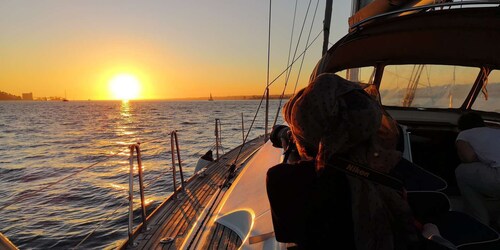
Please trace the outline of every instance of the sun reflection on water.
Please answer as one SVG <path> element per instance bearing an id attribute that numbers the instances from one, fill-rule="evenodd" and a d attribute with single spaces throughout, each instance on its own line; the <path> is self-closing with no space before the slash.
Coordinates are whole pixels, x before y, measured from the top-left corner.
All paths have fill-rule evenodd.
<path id="1" fill-rule="evenodd" d="M 128 186 L 116 184 L 114 183 L 110 183 L 110 185 L 113 189 L 118 190 L 128 190 Z"/>
<path id="2" fill-rule="evenodd" d="M 120 113 L 122 117 L 127 117 L 127 118 L 131 116 L 130 111 L 131 111 L 130 102 L 125 100 L 121 102 L 121 106 Z"/>
<path id="3" fill-rule="evenodd" d="M 119 169 L 120 172 L 127 172 L 127 174 L 130 170 L 129 160 L 125 161 L 121 161 L 118 163 L 122 166 Z M 136 156 L 134 154 L 133 167 L 133 171 L 134 175 L 138 174 L 138 165 L 136 160 Z M 148 169 L 144 163 L 142 163 L 142 167 L 143 175 L 147 170 Z"/>
<path id="4" fill-rule="evenodd" d="M 123 101 L 121 102 L 120 111 L 120 121 L 115 130 L 118 136 L 122 137 L 123 136 L 129 137 L 136 134 L 136 131 L 133 131 L 133 127 L 129 125 L 134 123 L 134 118 L 132 115 L 132 110 L 131 103 L 128 101 Z M 130 140 L 126 141 L 120 141 L 116 143 L 123 145 L 124 144 L 129 144 Z"/>

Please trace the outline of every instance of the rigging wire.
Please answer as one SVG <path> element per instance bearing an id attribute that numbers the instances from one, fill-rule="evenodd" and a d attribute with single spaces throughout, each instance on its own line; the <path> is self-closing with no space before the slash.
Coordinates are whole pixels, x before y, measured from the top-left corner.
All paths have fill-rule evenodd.
<path id="1" fill-rule="evenodd" d="M 308 36 L 305 44 L 306 46 L 303 53 L 297 58 L 302 58 L 295 84 L 293 94 L 291 95 L 294 95 L 300 78 L 301 72 L 305 58 L 305 54 L 307 51 L 307 46 L 309 43 L 314 23 L 318 8 L 319 4 L 319 0 L 318 0 L 316 6 L 311 23 L 311 27 L 310 25 Z M 283 101 L 288 82 L 288 78 L 281 94 L 279 104 L 277 110 L 273 125 L 273 127 L 276 125 L 277 121 L 282 105 L 282 101 Z M 310 0 L 309 5 L 310 7 L 311 2 Z M 304 19 L 304 26 L 306 19 Z M 306 13 L 306 17 L 307 19 L 307 15 Z M 297 43 L 297 47 L 298 49 L 298 45 Z"/>
<path id="2" fill-rule="evenodd" d="M 301 40 L 304 29 L 308 15 L 309 15 L 310 5 L 311 7 L 312 0 L 309 0 L 309 2 L 304 19 L 298 39 L 295 49 L 293 58 L 295 59 L 296 57 L 297 52 L 299 47 L 300 41 Z M 288 83 L 288 78 L 287 76 L 286 83 Z M 291 66 L 289 71 L 291 72 L 292 67 Z M 305 53 L 304 53 L 300 55 L 305 55 Z M 300 58 L 300 57 L 301 56 L 297 57 Z M 288 77 L 290 75 L 289 73 Z M 307 46 L 307 43 L 306 44 Z M 286 89 L 286 86 L 285 87 Z"/>
<path id="3" fill-rule="evenodd" d="M 296 0 L 295 3 L 294 15 L 293 17 L 291 33 L 289 47 L 287 62 L 286 66 L 288 66 L 290 63 L 290 57 L 292 48 L 294 33 L 296 17 L 297 10 L 298 0 Z M 291 67 L 290 70 L 288 70 L 285 80 L 285 87 L 287 83 L 289 76 L 291 72 Z M 299 39 L 300 41 L 300 38 Z"/>
<path id="4" fill-rule="evenodd" d="M 263 94 L 262 96 L 256 112 L 252 121 L 251 125 L 248 130 L 243 142 L 242 147 L 246 142 L 249 134 L 255 122 L 256 118 L 261 106 L 264 99 L 267 88 L 271 86 L 278 79 L 299 59 L 301 55 L 305 54 L 305 53 L 312 45 L 322 33 L 324 31 L 320 31 L 313 40 L 301 54 L 285 69 L 267 85 L 266 89 Z M 236 158 L 235 159 L 234 164 L 235 164 L 241 154 L 242 148 L 241 146 L 240 148 Z"/>
<path id="5" fill-rule="evenodd" d="M 273 128 L 276 124 L 278 115 L 279 116 L 280 111 L 282 102 L 288 83 L 290 75 L 291 75 L 292 67 L 290 67 L 286 74 L 284 87 L 282 92 L 280 96 L 280 99 L 275 117 L 273 124 Z M 295 59 L 304 29 L 308 15 L 309 15 L 309 11 L 312 1 L 313 0 L 310 0 L 307 8 L 303 23 L 302 24 L 301 30 L 299 34 L 293 57 Z M 294 17 L 294 23 L 295 21 L 295 15 Z M 314 18 L 313 21 L 314 23 Z M 292 34 L 293 36 L 293 31 Z M 307 46 L 307 41 L 306 44 Z M 289 59 L 288 62 L 289 64 Z"/>
<path id="6" fill-rule="evenodd" d="M 302 55 L 307 51 L 322 33 L 324 31 L 320 31 L 313 40 L 301 54 L 285 69 L 268 84 L 267 87 L 271 86 L 274 83 L 291 67 L 300 57 Z M 265 90 L 262 96 L 256 112 L 252 121 L 251 125 L 248 130 L 244 140 L 242 146 L 246 143 L 248 136 L 254 124 L 258 113 L 265 97 L 266 90 Z M 235 164 L 241 154 L 242 148 L 241 146 L 240 148 L 236 158 L 235 159 L 234 164 Z"/>
<path id="7" fill-rule="evenodd" d="M 317 12 L 319 4 L 319 0 L 318 0 L 316 6 L 309 31 L 308 37 L 306 42 L 306 46 L 309 42 L 309 40 L 311 36 L 312 30 L 314 23 L 314 22 Z M 299 81 L 301 72 L 303 65 L 303 63 L 305 59 L 305 53 L 302 57 L 301 63 L 299 68 L 298 75 L 296 79 L 296 82 L 294 88 L 293 94 L 297 93 L 296 92 L 296 89 Z"/>
<path id="8" fill-rule="evenodd" d="M 312 42 L 308 45 L 302 53 L 298 55 L 298 56 L 294 61 L 293 59 L 292 63 L 279 74 L 269 83 L 267 87 L 269 87 L 277 81 L 277 79 L 278 79 L 297 61 L 298 61 L 299 58 L 306 53 L 309 49 L 316 41 L 323 32 L 324 31 L 320 31 L 315 37 Z"/>
<path id="9" fill-rule="evenodd" d="M 262 105 L 263 100 L 264 100 L 267 89 L 267 87 L 263 94 L 259 104 L 256 112 L 249 128 L 244 139 L 242 144 L 239 149 L 238 153 L 234 161 L 233 160 L 233 164 L 234 166 L 239 158 L 239 157 L 246 142 L 250 132 L 256 120 L 256 118 L 260 109 Z"/>

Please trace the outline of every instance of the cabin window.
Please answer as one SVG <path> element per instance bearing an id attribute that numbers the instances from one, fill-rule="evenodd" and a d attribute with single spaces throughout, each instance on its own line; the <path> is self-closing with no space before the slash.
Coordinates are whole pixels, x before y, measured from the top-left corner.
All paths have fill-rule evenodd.
<path id="1" fill-rule="evenodd" d="M 373 79 L 375 70 L 375 67 L 371 66 L 367 66 L 369 67 L 365 67 L 350 69 L 343 70 L 335 73 L 342 78 L 348 79 L 351 81 L 355 82 L 359 82 L 367 84 L 372 84 Z"/>
<path id="2" fill-rule="evenodd" d="M 479 68 L 443 65 L 389 65 L 385 67 L 379 90 L 380 91 L 382 104 L 388 106 L 412 107 L 431 108 L 458 108 L 462 105 L 468 94 L 479 72 Z"/>
<path id="3" fill-rule="evenodd" d="M 472 109 L 476 110 L 487 111 L 500 112 L 500 70 L 493 70 L 488 77 L 488 83 L 485 88 L 481 91 L 472 105 Z"/>

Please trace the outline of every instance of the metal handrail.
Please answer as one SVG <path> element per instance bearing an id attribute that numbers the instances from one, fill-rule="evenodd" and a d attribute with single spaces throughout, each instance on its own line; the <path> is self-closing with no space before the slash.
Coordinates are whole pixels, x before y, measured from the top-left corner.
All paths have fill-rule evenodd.
<path id="1" fill-rule="evenodd" d="M 170 133 L 171 137 L 171 151 L 172 161 L 173 181 L 173 186 L 174 190 L 173 197 L 175 200 L 177 197 L 176 174 L 175 153 L 174 151 L 176 151 L 179 165 L 179 169 L 181 181 L 181 190 L 184 190 L 184 180 L 181 161 L 177 133 L 176 129 Z M 174 145 L 175 143 L 175 147 L 174 149 Z"/>
<path id="2" fill-rule="evenodd" d="M 144 191 L 143 178 L 142 164 L 140 148 L 140 143 L 136 143 L 129 146 L 130 152 L 129 162 L 130 166 L 129 177 L 129 223 L 128 227 L 129 245 L 133 246 L 133 188 L 134 156 L 134 151 L 138 152 L 137 153 L 136 160 L 138 165 L 138 169 L 139 185 L 141 199 L 142 221 L 143 224 L 142 229 L 147 230 L 146 212 L 145 205 Z"/>

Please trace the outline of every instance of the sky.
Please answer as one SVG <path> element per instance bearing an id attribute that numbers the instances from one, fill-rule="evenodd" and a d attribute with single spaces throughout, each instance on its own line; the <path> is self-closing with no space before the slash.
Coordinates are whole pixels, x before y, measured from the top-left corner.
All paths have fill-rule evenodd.
<path id="1" fill-rule="evenodd" d="M 71 0 L 17 1 L 2 0 L 0 4 L 0 91 L 16 95 L 32 92 L 34 97 L 65 96 L 71 100 L 106 100 L 119 98 L 109 85 L 119 77 L 135 79 L 139 86 L 135 99 L 160 99 L 208 97 L 210 93 L 214 96 L 262 95 L 267 82 L 269 1 L 227 0 L 150 0 L 146 1 L 112 0 Z M 317 3 L 318 8 L 309 40 L 311 41 L 321 32 L 324 15 L 325 0 L 312 0 L 300 44 L 296 44 L 310 0 L 298 0 L 295 26 L 293 22 L 295 0 L 272 0 L 270 70 L 269 79 L 272 80 L 285 69 L 290 51 L 292 57 L 297 46 L 297 55 L 303 52 Z M 291 75 L 286 92 L 291 93 L 297 81 L 297 88 L 304 87 L 311 72 L 321 55 L 322 34 L 306 54 L 298 82 L 298 73 Z M 331 45 L 347 33 L 347 21 L 352 3 L 347 0 L 337 1 L 333 5 L 330 40 Z M 280 95 L 283 89 L 285 80 L 282 76 L 270 89 L 270 95 Z M 290 46 L 292 26 L 294 34 L 294 43 Z M 301 60 L 298 60 L 294 69 L 299 69 Z"/>

